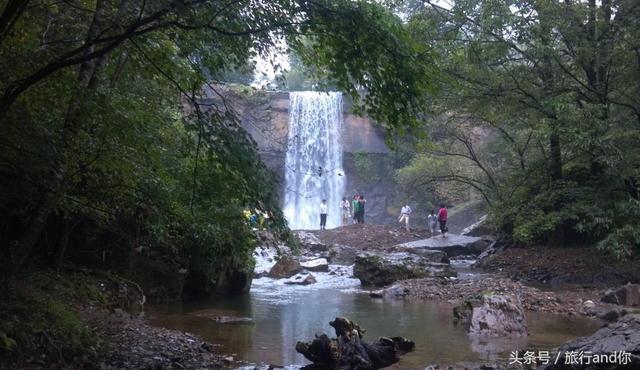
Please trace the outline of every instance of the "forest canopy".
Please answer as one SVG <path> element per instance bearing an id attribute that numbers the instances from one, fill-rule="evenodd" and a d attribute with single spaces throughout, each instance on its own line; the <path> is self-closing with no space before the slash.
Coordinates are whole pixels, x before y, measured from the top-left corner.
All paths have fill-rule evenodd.
<path id="1" fill-rule="evenodd" d="M 406 7 L 412 34 L 438 53 L 438 70 L 442 72 L 441 90 L 433 102 L 431 115 L 423 122 L 429 137 L 420 144 L 412 163 L 398 172 L 399 181 L 405 186 L 424 191 L 436 188 L 465 188 L 479 194 L 489 206 L 493 222 L 507 238 L 520 245 L 541 244 L 594 244 L 622 259 L 636 254 L 640 245 L 640 229 L 637 222 L 640 210 L 640 3 L 632 0 L 574 1 L 515 0 L 457 1 L 449 8 L 442 7 L 438 1 L 410 1 Z"/>
<path id="2" fill-rule="evenodd" d="M 5 0 L 0 2 L 0 90 L 0 242 L 5 273 L 16 273 L 32 257 L 60 267 L 68 256 L 97 267 L 112 268 L 131 276 L 150 269 L 167 278 L 188 270 L 186 281 L 203 282 L 193 294 L 207 294 L 216 290 L 234 289 L 231 272 L 250 268 L 255 236 L 242 212 L 248 209 L 268 215 L 268 226 L 283 238 L 288 231 L 278 204 L 276 183 L 257 155 L 254 144 L 239 125 L 232 107 L 207 100 L 202 88 L 214 93 L 227 76 L 246 74 L 255 58 L 269 59 L 280 47 L 282 38 L 305 62 L 324 72 L 324 77 L 350 95 L 363 111 L 393 129 L 418 122 L 415 118 L 432 89 L 432 55 L 426 46 L 416 42 L 403 22 L 387 8 L 372 1 L 190 1 L 158 0 L 148 1 L 76 0 L 54 3 L 36 0 Z M 170 288 L 172 294 L 180 294 L 183 289 L 179 282 Z"/>

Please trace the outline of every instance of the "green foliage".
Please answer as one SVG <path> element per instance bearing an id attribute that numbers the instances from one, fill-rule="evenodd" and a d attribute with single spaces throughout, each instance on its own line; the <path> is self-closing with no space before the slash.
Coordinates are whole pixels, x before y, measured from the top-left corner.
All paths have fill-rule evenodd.
<path id="1" fill-rule="evenodd" d="M 618 259 L 626 259 L 640 253 L 640 228 L 636 221 L 640 215 L 640 203 L 636 200 L 630 200 L 626 202 L 617 203 L 614 211 L 610 220 L 612 231 L 602 240 L 598 244 L 598 248 L 608 252 Z"/>
<path id="2" fill-rule="evenodd" d="M 357 152 L 354 155 L 354 162 L 356 170 L 356 174 L 367 183 L 372 183 L 377 182 L 385 178 L 387 173 L 389 172 L 386 164 L 384 155 L 376 155 L 375 153 Z"/>
<path id="3" fill-rule="evenodd" d="M 311 35 L 303 40 L 292 38 L 288 40 L 292 48 L 306 65 L 315 66 L 319 81 L 325 81 L 347 94 L 355 102 L 354 109 L 365 112 L 392 133 L 402 132 L 417 123 L 416 118 L 418 113 L 422 112 L 428 97 L 435 89 L 433 82 L 434 71 L 432 62 L 434 55 L 428 48 L 416 42 L 400 19 L 389 10 L 369 1 L 359 1 L 341 0 L 328 2 L 322 5 L 315 3 L 307 3 L 307 11 L 309 15 L 309 23 L 302 26 L 302 31 Z"/>
<path id="4" fill-rule="evenodd" d="M 284 37 L 308 69 L 327 76 L 324 80 L 347 92 L 365 110 L 389 129 L 411 125 L 414 115 L 431 91 L 430 51 L 414 42 L 401 20 L 380 4 L 367 1 L 300 1 L 176 2 L 157 0 L 142 3 L 103 0 L 76 3 L 37 3 L 16 12 L 6 11 L 11 26 L 0 30 L 0 170 L 0 242 L 4 272 L 15 273 L 30 255 L 59 266 L 66 256 L 76 262 L 90 264 L 138 278 L 152 286 L 159 284 L 174 295 L 180 294 L 182 284 L 204 276 L 202 289 L 209 293 L 225 289 L 230 273 L 251 268 L 255 236 L 243 215 L 244 209 L 257 209 L 269 214 L 268 228 L 284 240 L 290 236 L 278 202 L 277 187 L 270 172 L 263 165 L 250 138 L 240 126 L 233 108 L 219 94 L 227 87 L 209 81 L 248 82 L 256 57 L 266 58 L 283 49 L 278 37 Z M 240 92 L 260 104 L 264 96 L 241 88 Z"/>
<path id="5" fill-rule="evenodd" d="M 81 320 L 75 310 L 68 305 L 49 297 L 24 295 L 13 292 L 9 294 L 4 294 L 3 298 L 10 299 L 0 307 L 0 312 L 5 319 L 0 324 L 0 353 L 7 364 L 17 361 L 21 358 L 36 353 L 48 363 L 58 363 L 67 361 L 86 352 L 86 348 L 97 345 L 98 340 Z"/>
<path id="6" fill-rule="evenodd" d="M 581 243 L 594 244 L 620 258 L 632 257 L 637 251 L 636 230 L 623 215 L 636 207 L 631 205 L 639 199 L 638 182 L 639 94 L 637 72 L 638 63 L 633 40 L 640 34 L 638 7 L 630 0 L 599 2 L 567 2 L 516 0 L 463 0 L 446 9 L 431 1 L 424 2 L 428 6 L 408 6 L 410 31 L 442 56 L 435 61 L 445 74 L 439 95 L 432 100 L 435 114 L 425 119 L 424 126 L 430 136 L 419 145 L 419 156 L 398 175 L 404 184 L 418 184 L 426 191 L 450 187 L 452 183 L 480 193 L 489 206 L 492 220 L 512 242 L 520 244 L 550 243 L 554 244 Z"/>

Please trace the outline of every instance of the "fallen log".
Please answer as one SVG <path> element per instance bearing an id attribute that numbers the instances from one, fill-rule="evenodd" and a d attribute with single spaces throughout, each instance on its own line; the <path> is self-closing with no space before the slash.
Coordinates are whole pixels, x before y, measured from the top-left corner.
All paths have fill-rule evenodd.
<path id="1" fill-rule="evenodd" d="M 337 318 L 329 323 L 335 330 L 337 338 L 330 338 L 325 334 L 316 337 L 310 342 L 297 342 L 295 349 L 314 364 L 304 367 L 306 369 L 341 370 L 373 370 L 387 367 L 399 361 L 401 356 L 415 349 L 415 343 L 403 337 L 381 337 L 371 344 L 366 343 L 362 339 L 365 330 L 361 328 L 355 323 L 346 318 Z"/>

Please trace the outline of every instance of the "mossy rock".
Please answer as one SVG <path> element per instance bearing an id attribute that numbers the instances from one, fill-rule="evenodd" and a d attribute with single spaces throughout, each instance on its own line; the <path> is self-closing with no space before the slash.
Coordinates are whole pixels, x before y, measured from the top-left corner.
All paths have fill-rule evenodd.
<path id="1" fill-rule="evenodd" d="M 428 277 L 447 277 L 456 276 L 456 272 L 447 264 L 431 263 L 416 255 L 407 256 L 403 254 L 391 255 L 385 257 L 374 255 L 357 256 L 355 261 L 354 272 L 354 276 L 361 280 L 362 285 L 377 286 L 386 286 L 400 280 L 412 279 Z"/>

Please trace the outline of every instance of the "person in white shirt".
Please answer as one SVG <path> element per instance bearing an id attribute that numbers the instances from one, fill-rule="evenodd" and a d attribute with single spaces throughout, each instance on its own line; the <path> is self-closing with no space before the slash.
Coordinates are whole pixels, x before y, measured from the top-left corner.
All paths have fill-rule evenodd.
<path id="1" fill-rule="evenodd" d="M 432 237 L 434 237 L 435 236 L 438 222 L 438 218 L 433 209 L 427 217 L 427 225 Z"/>
<path id="2" fill-rule="evenodd" d="M 342 217 L 342 226 L 346 226 L 348 223 L 351 216 L 350 207 L 351 209 L 351 202 L 345 197 L 342 198 L 344 199 L 340 202 L 340 206 Z"/>
<path id="3" fill-rule="evenodd" d="M 408 233 L 410 230 L 410 226 L 409 221 L 410 215 L 412 211 L 409 205 L 404 205 L 401 210 L 401 214 L 399 220 L 400 223 L 404 222 L 405 223 L 405 227 Z"/>
<path id="4" fill-rule="evenodd" d="M 326 228 L 327 212 L 327 208 L 326 199 L 323 199 L 320 205 L 320 230 L 325 230 Z"/>

